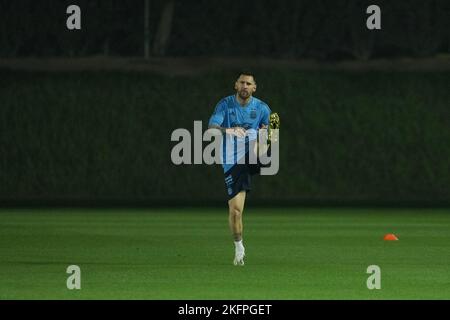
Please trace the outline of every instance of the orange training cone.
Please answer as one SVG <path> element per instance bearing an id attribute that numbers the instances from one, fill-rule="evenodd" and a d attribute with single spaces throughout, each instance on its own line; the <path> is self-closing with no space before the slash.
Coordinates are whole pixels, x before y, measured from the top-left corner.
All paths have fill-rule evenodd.
<path id="1" fill-rule="evenodd" d="M 392 234 L 387 234 L 384 236 L 384 240 L 387 241 L 392 241 L 399 240 L 396 235 Z"/>

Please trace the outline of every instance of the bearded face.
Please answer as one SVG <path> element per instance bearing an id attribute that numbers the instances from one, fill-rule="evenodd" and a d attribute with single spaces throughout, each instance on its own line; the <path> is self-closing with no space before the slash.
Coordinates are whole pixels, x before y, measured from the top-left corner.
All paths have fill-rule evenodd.
<path id="1" fill-rule="evenodd" d="M 256 84 L 254 80 L 253 76 L 245 75 L 241 75 L 238 79 L 235 84 L 235 89 L 239 98 L 245 101 L 249 99 L 256 90 Z"/>

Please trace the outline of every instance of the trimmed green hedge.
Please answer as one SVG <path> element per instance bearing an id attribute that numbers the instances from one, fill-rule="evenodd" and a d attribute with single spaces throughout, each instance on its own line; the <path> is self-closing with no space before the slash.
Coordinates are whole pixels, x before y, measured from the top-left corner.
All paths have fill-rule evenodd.
<path id="1" fill-rule="evenodd" d="M 150 201 L 214 201 L 226 198 L 221 167 L 204 165 L 176 166 L 170 162 L 171 148 L 176 144 L 169 140 L 172 130 L 183 127 L 193 131 L 193 120 L 203 120 L 205 125 L 216 103 L 223 97 L 232 93 L 235 74 L 231 72 L 216 72 L 190 77 L 168 77 L 148 73 L 122 72 L 32 73 L 2 70 L 0 76 L 0 198 L 17 200 L 34 198 L 41 199 L 144 199 Z M 282 127 L 280 171 L 277 176 L 256 177 L 251 198 L 275 201 L 327 201 L 450 201 L 450 127 L 449 94 L 450 73 L 405 72 L 281 71 L 257 70 L 258 95 L 280 114 Z"/>

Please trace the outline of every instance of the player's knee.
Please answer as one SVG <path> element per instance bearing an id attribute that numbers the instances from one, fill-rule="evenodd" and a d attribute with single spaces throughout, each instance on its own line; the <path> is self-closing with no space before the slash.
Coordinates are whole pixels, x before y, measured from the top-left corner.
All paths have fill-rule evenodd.
<path id="1" fill-rule="evenodd" d="M 235 217 L 240 217 L 242 214 L 242 209 L 236 206 L 230 206 L 230 215 L 234 216 Z"/>

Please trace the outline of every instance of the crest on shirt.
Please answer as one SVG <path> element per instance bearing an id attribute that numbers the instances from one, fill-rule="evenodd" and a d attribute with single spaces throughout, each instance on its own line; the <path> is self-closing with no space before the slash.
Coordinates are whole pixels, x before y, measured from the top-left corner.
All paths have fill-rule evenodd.
<path id="1" fill-rule="evenodd" d="M 252 109 L 250 112 L 250 118 L 252 119 L 256 119 L 257 115 L 257 113 L 256 109 Z"/>

